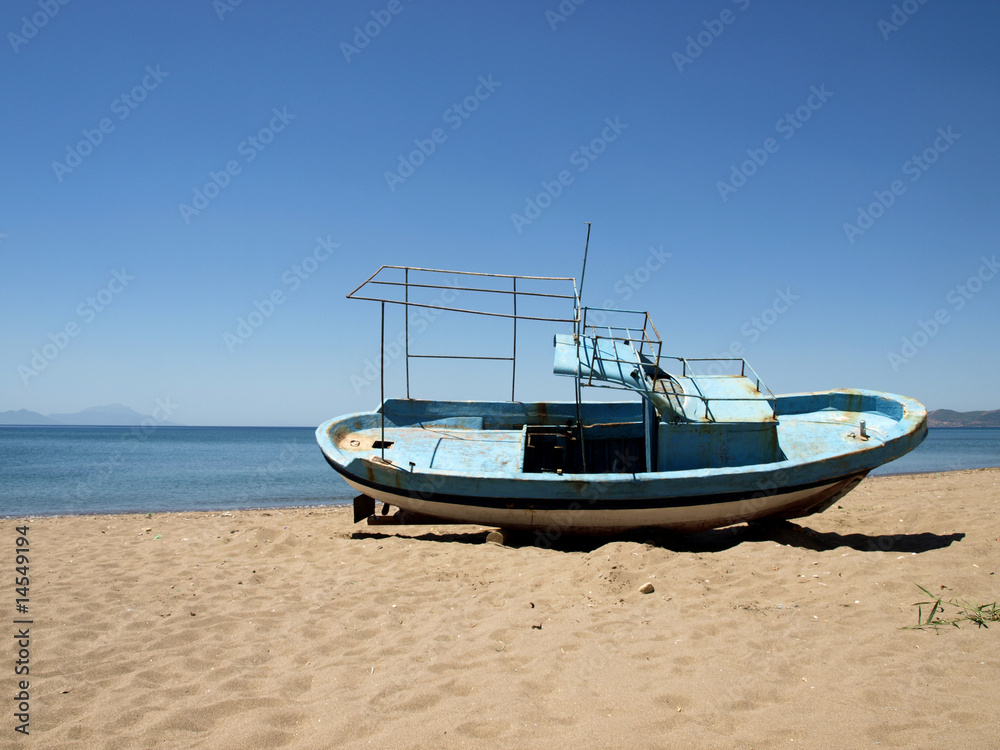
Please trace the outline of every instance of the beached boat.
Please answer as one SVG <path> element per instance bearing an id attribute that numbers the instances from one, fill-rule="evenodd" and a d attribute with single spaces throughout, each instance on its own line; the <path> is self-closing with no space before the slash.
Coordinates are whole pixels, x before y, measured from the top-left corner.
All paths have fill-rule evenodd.
<path id="1" fill-rule="evenodd" d="M 347 297 L 382 302 L 383 353 L 386 303 L 404 305 L 406 322 L 400 346 L 406 361 L 407 398 L 382 398 L 378 409 L 334 418 L 317 428 L 317 439 L 327 461 L 360 496 L 355 500 L 355 520 L 373 523 L 460 522 L 547 533 L 611 533 L 646 527 L 693 531 L 767 518 L 790 519 L 821 512 L 859 484 L 869 471 L 914 449 L 926 436 L 926 410 L 917 400 L 885 393 L 848 389 L 774 396 L 743 359 L 691 359 L 661 354 L 662 342 L 646 312 L 583 307 L 573 278 L 506 276 L 385 265 Z M 411 354 L 410 349 L 410 307 L 509 318 L 514 325 L 511 357 Z M 511 365 L 511 399 L 503 401 L 424 400 L 409 398 L 409 359 L 430 357 L 505 360 Z M 574 399 L 560 402 L 522 402 L 514 400 L 518 320 L 549 321 L 570 329 L 554 337 L 554 373 L 574 379 Z M 583 401 L 581 390 L 590 386 L 616 388 L 633 393 L 631 401 Z M 501 299 L 513 307 L 448 305 L 446 296 L 427 301 L 415 293 Z M 524 310 L 527 303 L 572 303 L 572 316 Z M 377 516 L 375 501 L 386 504 Z"/>

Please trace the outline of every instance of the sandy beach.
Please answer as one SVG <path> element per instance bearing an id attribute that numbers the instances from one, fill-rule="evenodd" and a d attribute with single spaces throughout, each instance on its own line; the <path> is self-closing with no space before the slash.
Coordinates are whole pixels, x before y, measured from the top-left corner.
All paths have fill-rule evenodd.
<path id="1" fill-rule="evenodd" d="M 743 526 L 692 535 L 561 541 L 556 547 L 493 545 L 479 526 L 355 527 L 348 508 L 15 519 L 0 521 L 9 582 L 0 604 L 9 634 L 0 653 L 3 690 L 1 747 L 96 748 L 587 747 L 823 748 L 999 747 L 996 695 L 1000 679 L 1000 623 L 988 629 L 903 630 L 917 621 L 918 584 L 950 597 L 995 602 L 1000 588 L 1000 469 L 869 479 L 824 514 L 760 529 Z M 11 620 L 30 616 L 30 736 L 15 733 L 17 628 Z M 30 612 L 14 613 L 15 540 L 26 523 L 30 545 Z"/>

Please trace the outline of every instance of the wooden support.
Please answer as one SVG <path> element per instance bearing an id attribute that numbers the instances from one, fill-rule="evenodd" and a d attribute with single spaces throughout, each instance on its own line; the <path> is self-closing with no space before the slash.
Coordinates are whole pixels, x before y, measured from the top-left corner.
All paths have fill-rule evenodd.
<path id="1" fill-rule="evenodd" d="M 505 529 L 496 529 L 488 533 L 486 539 L 487 542 L 496 544 L 502 546 L 508 546 L 513 537 L 513 533 L 509 530 Z"/>

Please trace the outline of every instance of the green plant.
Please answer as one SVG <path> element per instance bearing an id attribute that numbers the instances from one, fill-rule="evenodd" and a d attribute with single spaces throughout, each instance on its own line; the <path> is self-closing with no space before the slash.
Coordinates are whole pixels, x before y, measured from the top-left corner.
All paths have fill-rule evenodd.
<path id="1" fill-rule="evenodd" d="M 924 587 L 916 586 L 932 600 L 914 603 L 918 608 L 918 624 L 914 626 L 907 626 L 902 629 L 917 629 L 934 628 L 936 632 L 940 627 L 950 625 L 958 628 L 960 622 L 965 621 L 973 622 L 980 627 L 988 627 L 987 622 L 1000 622 L 1000 610 L 996 602 L 981 605 L 971 601 L 952 599 L 945 600 L 942 596 L 934 594 Z M 949 618 L 945 617 L 947 606 L 957 610 L 956 616 Z M 922 609 L 927 606 L 932 607 L 925 618 Z"/>

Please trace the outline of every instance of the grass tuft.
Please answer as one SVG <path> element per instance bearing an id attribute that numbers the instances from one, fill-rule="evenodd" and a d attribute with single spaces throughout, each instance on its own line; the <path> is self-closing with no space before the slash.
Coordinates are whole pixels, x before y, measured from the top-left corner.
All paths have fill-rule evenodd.
<path id="1" fill-rule="evenodd" d="M 973 601 L 953 599 L 945 600 L 942 596 L 933 594 L 924 587 L 917 585 L 919 589 L 931 599 L 913 604 L 918 607 L 918 624 L 913 626 L 907 626 L 901 629 L 922 629 L 933 628 L 936 632 L 941 627 L 950 625 L 959 628 L 961 622 L 973 622 L 979 627 L 988 628 L 988 622 L 1000 622 L 1000 610 L 996 602 L 980 605 Z M 955 610 L 952 617 L 946 617 L 946 611 L 949 607 Z M 924 613 L 924 607 L 931 607 L 925 618 Z"/>

